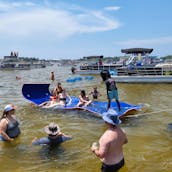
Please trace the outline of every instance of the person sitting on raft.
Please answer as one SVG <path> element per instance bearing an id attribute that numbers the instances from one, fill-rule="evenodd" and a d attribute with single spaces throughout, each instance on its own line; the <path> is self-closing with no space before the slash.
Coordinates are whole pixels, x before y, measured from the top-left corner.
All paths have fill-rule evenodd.
<path id="1" fill-rule="evenodd" d="M 65 89 L 63 89 L 62 93 L 59 93 L 58 100 L 56 96 L 50 96 L 50 100 L 42 103 L 38 106 L 46 108 L 50 107 L 59 106 L 63 106 L 70 105 L 72 101 L 71 97 L 68 95 Z"/>
<path id="2" fill-rule="evenodd" d="M 52 95 L 50 96 L 50 100 L 42 103 L 39 105 L 40 107 L 44 106 L 45 107 L 49 107 L 57 105 L 59 101 L 60 97 L 60 93 L 62 93 L 64 89 L 63 88 L 60 82 L 58 82 L 57 85 L 52 92 Z"/>
<path id="3" fill-rule="evenodd" d="M 58 99 L 59 94 L 62 93 L 63 89 L 62 84 L 59 82 L 58 82 L 56 87 L 54 88 L 53 92 L 53 96 L 56 96 Z"/>
<path id="4" fill-rule="evenodd" d="M 81 90 L 81 92 L 79 96 L 79 101 L 77 105 L 77 107 L 84 106 L 89 106 L 87 105 L 91 104 L 92 100 L 89 100 L 89 98 L 86 94 L 85 90 Z"/>
<path id="5" fill-rule="evenodd" d="M 9 104 L 10 105 L 6 105 L 3 112 L 0 122 L 0 140 L 9 141 L 13 141 L 21 132 L 20 133 L 19 123 L 16 118 L 15 116 L 15 112 L 16 106 Z"/>
<path id="6" fill-rule="evenodd" d="M 38 105 L 40 107 L 44 107 L 48 108 L 49 107 L 56 106 L 57 104 L 57 97 L 55 96 L 50 96 L 50 99 L 49 100 Z"/>
<path id="7" fill-rule="evenodd" d="M 35 138 L 32 141 L 32 145 L 49 145 L 54 146 L 59 144 L 65 141 L 73 139 L 71 138 L 73 137 L 63 134 L 65 133 L 60 132 L 60 128 L 59 128 L 58 124 L 57 124 L 53 122 L 49 123 L 49 125 L 45 126 L 44 129 L 47 134 L 47 136 L 39 139 Z"/>
<path id="8" fill-rule="evenodd" d="M 57 103 L 57 105 L 62 105 L 63 106 L 71 104 L 72 99 L 71 98 L 67 93 L 65 89 L 63 89 L 62 93 L 59 94 L 59 99 Z M 68 98 L 68 103 L 67 101 Z"/>

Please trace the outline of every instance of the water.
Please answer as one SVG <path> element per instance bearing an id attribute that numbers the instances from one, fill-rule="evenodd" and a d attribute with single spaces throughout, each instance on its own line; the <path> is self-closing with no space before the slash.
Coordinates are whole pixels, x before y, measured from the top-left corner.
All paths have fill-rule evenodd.
<path id="1" fill-rule="evenodd" d="M 90 113 L 81 111 L 56 112 L 47 110 L 41 110 L 34 107 L 22 96 L 21 89 L 23 83 L 51 83 L 50 90 L 56 83 L 60 81 L 70 94 L 78 96 L 81 89 L 85 89 L 89 93 L 94 86 L 97 86 L 102 95 L 99 100 L 106 101 L 106 94 L 105 87 L 99 76 L 95 76 L 92 81 L 85 80 L 82 75 L 83 80 L 73 83 L 67 83 L 66 79 L 74 77 L 70 71 L 70 67 L 59 67 L 55 65 L 52 67 L 23 71 L 0 71 L 0 109 L 2 110 L 7 103 L 12 103 L 18 106 L 16 114 L 20 121 L 20 127 L 22 132 L 21 136 L 11 143 L 0 142 L 0 171 L 4 172 L 29 172 L 33 171 L 50 172 L 98 172 L 101 166 L 99 159 L 90 151 L 90 147 L 93 142 L 97 142 L 99 138 L 105 130 L 106 127 L 101 119 L 93 116 Z M 119 94 L 121 100 L 132 104 L 145 103 L 145 109 L 137 114 L 136 116 L 124 119 L 121 127 L 125 129 L 129 142 L 124 147 L 124 154 L 126 163 L 125 167 L 120 170 L 122 172 L 161 172 L 172 172 L 172 131 L 167 129 L 168 123 L 172 123 L 172 109 L 171 105 L 172 93 L 172 88 L 171 84 L 118 84 Z M 52 121 L 58 123 L 63 133 L 73 136 L 73 139 L 63 143 L 58 147 L 50 149 L 48 147 L 32 146 L 31 142 L 34 137 L 41 137 L 45 136 L 43 129 L 45 125 Z M 50 77 L 51 71 L 54 71 L 56 81 L 53 83 L 50 82 Z M 23 78 L 20 80 L 16 80 L 16 75 Z"/>

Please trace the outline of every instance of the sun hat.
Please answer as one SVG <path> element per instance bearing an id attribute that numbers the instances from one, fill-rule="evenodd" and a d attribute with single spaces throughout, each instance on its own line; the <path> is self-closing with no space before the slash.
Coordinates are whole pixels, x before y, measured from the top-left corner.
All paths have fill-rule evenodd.
<path id="1" fill-rule="evenodd" d="M 103 119 L 104 121 L 113 125 L 116 125 L 121 123 L 121 120 L 119 118 L 119 116 L 118 116 L 116 111 L 112 109 L 107 110 L 109 111 L 103 113 Z"/>
<path id="2" fill-rule="evenodd" d="M 44 131 L 45 129 L 45 132 L 49 135 L 57 135 L 60 131 L 60 129 L 58 125 L 53 122 L 52 122 L 50 123 L 48 124 L 50 125 L 45 126 Z"/>
<path id="3" fill-rule="evenodd" d="M 9 104 L 5 106 L 4 109 L 5 112 L 9 112 L 9 111 L 17 109 L 16 108 L 16 106 Z"/>

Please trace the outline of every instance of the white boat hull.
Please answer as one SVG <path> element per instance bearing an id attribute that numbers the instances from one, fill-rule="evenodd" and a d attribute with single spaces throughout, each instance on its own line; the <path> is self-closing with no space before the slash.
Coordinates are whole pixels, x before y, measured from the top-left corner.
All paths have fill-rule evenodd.
<path id="1" fill-rule="evenodd" d="M 159 75 L 153 76 L 149 76 L 149 75 L 147 76 L 112 76 L 112 78 L 114 78 L 116 82 L 121 83 L 172 83 L 172 75 L 168 76 L 162 75 L 164 76 L 157 76 Z"/>
<path id="2" fill-rule="evenodd" d="M 76 74 L 85 75 L 89 75 L 93 74 L 94 75 L 95 74 L 97 74 L 95 75 L 100 74 L 101 70 L 78 70 L 77 69 Z"/>

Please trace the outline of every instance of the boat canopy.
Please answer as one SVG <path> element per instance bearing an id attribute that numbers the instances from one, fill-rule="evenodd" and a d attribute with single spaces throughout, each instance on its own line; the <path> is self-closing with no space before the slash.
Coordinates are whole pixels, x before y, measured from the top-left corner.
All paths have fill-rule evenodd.
<path id="1" fill-rule="evenodd" d="M 122 54 L 123 53 L 130 54 L 142 53 L 143 54 L 149 53 L 150 54 L 153 50 L 154 49 L 142 48 L 132 48 L 128 49 L 121 49 Z"/>
<path id="2" fill-rule="evenodd" d="M 88 59 L 86 60 L 93 59 L 103 59 L 103 55 L 99 55 L 101 56 L 91 56 L 83 57 L 83 59 Z"/>

